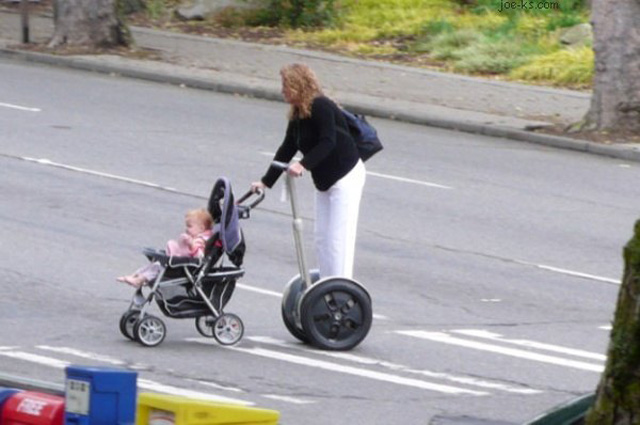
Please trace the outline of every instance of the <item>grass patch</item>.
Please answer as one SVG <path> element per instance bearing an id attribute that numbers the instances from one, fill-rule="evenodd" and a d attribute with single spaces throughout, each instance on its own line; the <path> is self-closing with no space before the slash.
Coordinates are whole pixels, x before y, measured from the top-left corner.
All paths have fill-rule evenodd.
<path id="1" fill-rule="evenodd" d="M 513 70 L 509 76 L 518 80 L 548 83 L 561 86 L 570 86 L 583 87 L 591 85 L 594 69 L 594 54 L 591 47 L 583 47 L 575 49 L 566 49 L 557 51 L 534 59 L 529 63 Z"/>

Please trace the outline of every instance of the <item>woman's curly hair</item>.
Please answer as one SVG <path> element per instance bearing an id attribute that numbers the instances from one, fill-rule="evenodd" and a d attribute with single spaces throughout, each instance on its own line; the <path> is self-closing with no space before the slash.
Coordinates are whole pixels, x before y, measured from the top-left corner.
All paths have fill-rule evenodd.
<path id="1" fill-rule="evenodd" d="M 291 105 L 288 116 L 289 120 L 307 118 L 311 116 L 311 109 L 313 100 L 317 97 L 323 95 L 322 89 L 319 81 L 315 73 L 307 65 L 296 63 L 285 65 L 280 71 L 283 84 L 292 92 L 297 100 L 296 105 Z"/>

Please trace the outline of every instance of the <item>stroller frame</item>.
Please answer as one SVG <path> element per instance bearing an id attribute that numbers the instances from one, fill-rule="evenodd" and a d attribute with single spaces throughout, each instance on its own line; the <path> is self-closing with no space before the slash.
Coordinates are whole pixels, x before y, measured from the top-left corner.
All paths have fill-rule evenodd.
<path id="1" fill-rule="evenodd" d="M 235 288 L 236 281 L 244 275 L 244 270 L 241 266 L 245 248 L 244 239 L 237 220 L 250 218 L 250 210 L 257 206 L 264 198 L 264 192 L 257 193 L 258 198 L 249 205 L 240 205 L 254 194 L 248 191 L 238 202 L 234 203 L 229 181 L 222 176 L 215 183 L 209 199 L 208 209 L 216 224 L 214 235 L 207 242 L 204 255 L 201 259 L 189 257 L 171 257 L 161 250 L 146 247 L 143 252 L 150 262 L 158 262 L 161 267 L 160 272 L 151 284 L 136 290 L 127 310 L 120 319 L 120 332 L 129 339 L 135 340 L 146 346 L 155 346 L 160 344 L 166 336 L 166 326 L 161 319 L 149 313 L 150 306 L 155 301 L 164 316 L 178 319 L 195 318 L 196 328 L 201 335 L 215 338 L 221 345 L 233 345 L 240 341 L 244 333 L 244 326 L 241 319 L 237 315 L 224 312 L 224 307 L 230 299 Z M 224 266 L 225 256 L 232 262 L 233 266 Z"/>

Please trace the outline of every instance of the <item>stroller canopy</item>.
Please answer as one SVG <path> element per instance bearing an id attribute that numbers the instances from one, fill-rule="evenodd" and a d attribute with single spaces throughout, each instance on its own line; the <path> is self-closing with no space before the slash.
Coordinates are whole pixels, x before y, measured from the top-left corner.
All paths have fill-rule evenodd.
<path id="1" fill-rule="evenodd" d="M 244 254 L 244 244 L 242 232 L 239 223 L 239 217 L 237 205 L 235 203 L 233 194 L 229 180 L 225 177 L 219 177 L 215 183 L 211 192 L 208 205 L 208 210 L 217 225 L 218 237 L 222 244 L 224 251 L 234 264 L 238 266 L 241 264 Z"/>

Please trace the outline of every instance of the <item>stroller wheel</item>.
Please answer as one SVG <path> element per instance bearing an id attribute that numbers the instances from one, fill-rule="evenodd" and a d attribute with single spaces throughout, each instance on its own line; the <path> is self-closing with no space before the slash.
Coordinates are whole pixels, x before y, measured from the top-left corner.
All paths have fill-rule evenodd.
<path id="1" fill-rule="evenodd" d="M 217 318 L 214 323 L 213 335 L 217 342 L 223 345 L 233 345 L 240 341 L 244 332 L 244 325 L 240 318 L 236 314 L 225 313 Z"/>
<path id="2" fill-rule="evenodd" d="M 151 347 L 156 346 L 162 342 L 166 335 L 166 327 L 163 321 L 156 317 L 151 315 L 147 315 L 136 323 L 134 329 L 134 334 L 138 342 L 145 346 Z"/>
<path id="3" fill-rule="evenodd" d="M 195 319 L 196 328 L 201 335 L 205 337 L 210 338 L 215 337 L 214 328 L 215 323 L 217 319 L 212 315 L 208 315 L 204 316 L 200 316 Z"/>
<path id="4" fill-rule="evenodd" d="M 311 344 L 319 348 L 327 350 L 350 350 L 359 344 L 367 335 L 372 324 L 372 309 L 370 296 L 364 289 L 353 281 L 342 278 L 330 278 L 313 285 L 305 294 L 302 300 L 301 309 L 301 320 L 303 328 Z"/>
<path id="5" fill-rule="evenodd" d="M 134 331 L 134 327 L 139 317 L 140 312 L 136 310 L 129 310 L 123 314 L 120 320 L 119 327 L 122 334 L 127 338 L 131 340 L 135 340 L 136 339 L 133 332 Z"/>

